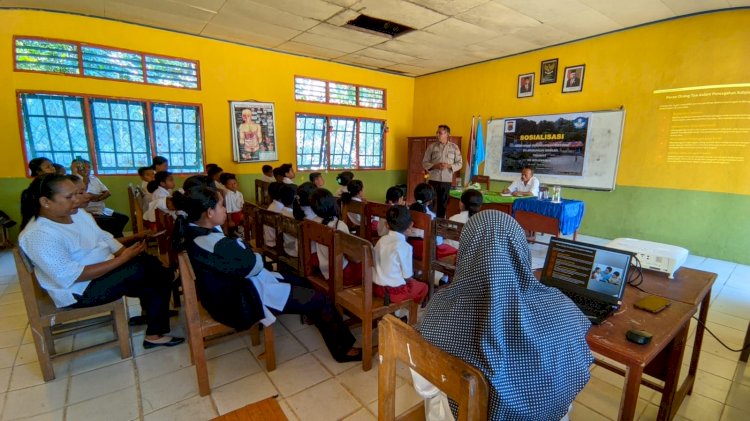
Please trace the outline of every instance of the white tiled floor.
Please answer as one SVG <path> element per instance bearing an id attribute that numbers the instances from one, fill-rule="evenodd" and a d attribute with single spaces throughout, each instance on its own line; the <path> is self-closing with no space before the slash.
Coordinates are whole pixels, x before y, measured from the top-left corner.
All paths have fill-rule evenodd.
<path id="1" fill-rule="evenodd" d="M 300 324 L 298 316 L 282 316 L 275 329 L 278 367 L 274 372 L 266 373 L 263 361 L 257 359 L 263 347 L 252 347 L 248 337 L 239 336 L 207 349 L 212 395 L 202 398 L 198 396 L 195 373 L 186 344 L 170 349 L 143 350 L 142 346 L 143 328 L 132 329 L 134 358 L 122 360 L 116 350 L 106 350 L 73 359 L 55 361 L 56 380 L 44 384 L 37 361 L 10 252 L 1 252 L 0 260 L 0 420 L 23 419 L 48 420 L 201 420 L 208 419 L 274 395 L 290 420 L 375 420 L 377 412 L 377 363 L 370 372 L 363 372 L 359 363 L 338 364 L 331 358 L 315 328 Z M 750 366 L 738 362 L 738 353 L 727 351 L 706 334 L 702 351 L 697 385 L 678 412 L 676 420 L 723 421 L 747 420 L 750 412 Z M 719 277 L 714 287 L 714 299 L 709 315 L 709 327 L 732 348 L 742 344 L 750 315 L 750 267 L 691 255 L 686 266 L 717 272 Z M 576 421 L 612 420 L 617 417 L 623 378 L 596 366 L 591 381 L 577 398 L 571 418 Z M 642 387 L 636 419 L 651 420 L 656 418 L 660 394 Z M 397 410 L 419 401 L 402 369 L 398 379 Z M 112 334 L 108 328 L 58 342 L 58 348 L 79 347 Z M 534 264 L 543 262 L 546 246 L 533 245 Z M 182 318 L 173 320 L 174 331 L 182 333 Z M 605 240 L 582 236 L 578 240 L 601 243 Z M 139 311 L 134 303 L 130 312 Z"/>

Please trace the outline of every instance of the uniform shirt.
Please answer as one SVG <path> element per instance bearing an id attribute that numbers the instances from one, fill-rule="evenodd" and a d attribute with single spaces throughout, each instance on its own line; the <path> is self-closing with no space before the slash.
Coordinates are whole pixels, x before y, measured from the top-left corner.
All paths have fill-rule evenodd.
<path id="1" fill-rule="evenodd" d="M 349 219 L 354 225 L 359 226 L 360 226 L 361 220 L 361 215 L 356 213 L 350 212 L 349 211 L 347 215 Z M 352 197 L 352 201 L 362 202 L 362 199 L 358 197 Z"/>
<path id="2" fill-rule="evenodd" d="M 336 196 L 340 197 L 343 193 L 348 193 L 348 189 L 347 186 L 340 186 L 337 191 L 335 195 Z"/>
<path id="3" fill-rule="evenodd" d="M 140 185 L 141 199 L 141 208 L 144 213 L 148 208 L 149 203 L 152 201 L 152 193 L 149 193 L 147 188 L 148 184 L 148 182 L 142 180 L 141 187 Z"/>
<path id="4" fill-rule="evenodd" d="M 430 181 L 447 182 L 452 182 L 454 172 L 459 171 L 462 167 L 462 158 L 460 150 L 457 145 L 449 141 L 444 145 L 439 142 L 435 142 L 429 145 L 426 149 L 422 163 L 424 169 L 429 171 Z M 446 163 L 451 164 L 451 169 L 430 169 L 433 165 L 439 163 Z"/>
<path id="5" fill-rule="evenodd" d="M 294 184 L 292 180 L 287 177 L 283 177 L 282 182 L 285 184 Z"/>
<path id="6" fill-rule="evenodd" d="M 268 176 L 264 174 L 264 175 L 261 176 L 261 180 L 269 183 L 277 181 L 276 180 L 274 177 L 270 176 Z"/>
<path id="7" fill-rule="evenodd" d="M 263 226 L 264 234 L 264 242 L 266 246 L 271 247 L 276 247 L 276 232 L 275 228 L 265 225 Z M 270 203 L 267 209 L 268 210 L 275 213 L 281 213 L 285 206 L 280 202 L 275 200 Z"/>
<path id="8" fill-rule="evenodd" d="M 322 245 L 315 243 L 315 248 L 317 252 L 319 263 L 319 269 L 326 280 L 330 280 L 329 255 L 329 250 L 327 246 Z M 349 233 L 348 226 L 343 222 L 337 218 L 329 222 L 328 226 L 342 232 Z M 322 223 L 323 219 L 317 216 L 314 219 L 315 222 Z M 346 267 L 348 263 L 347 259 L 343 257 L 343 264 L 342 268 Z"/>
<path id="9" fill-rule="evenodd" d="M 507 189 L 512 193 L 517 191 L 526 193 L 529 192 L 534 196 L 538 196 L 539 192 L 539 180 L 533 175 L 526 185 L 520 178 L 514 181 Z"/>
<path id="10" fill-rule="evenodd" d="M 226 190 L 226 188 L 222 183 L 218 181 L 214 181 L 215 188 L 222 191 Z"/>
<path id="11" fill-rule="evenodd" d="M 89 183 L 87 189 L 87 193 L 95 195 L 99 195 L 109 190 L 107 188 L 96 176 L 90 175 L 89 178 Z M 94 215 L 102 215 L 105 207 L 105 201 L 90 201 L 86 208 L 88 212 Z"/>
<path id="12" fill-rule="evenodd" d="M 461 212 L 450 217 L 449 220 L 452 221 L 461 223 L 466 224 L 469 218 L 469 211 L 461 211 Z M 445 238 L 444 243 L 457 249 L 459 248 L 459 242 L 454 240 L 446 239 Z"/>
<path id="13" fill-rule="evenodd" d="M 386 287 L 396 287 L 405 285 L 405 279 L 409 278 L 413 276 L 412 260 L 412 246 L 407 242 L 404 234 L 390 230 L 387 235 L 379 239 L 373 250 L 374 267 L 373 278 L 373 282 L 378 285 Z"/>
<path id="14" fill-rule="evenodd" d="M 283 247 L 286 254 L 292 257 L 298 257 L 299 254 L 298 249 L 298 239 L 292 235 L 284 233 L 283 236 Z M 285 207 L 281 211 L 282 216 L 295 220 L 292 208 Z"/>
<path id="15" fill-rule="evenodd" d="M 113 259 L 113 254 L 124 246 L 114 239 L 112 235 L 100 229 L 91 215 L 84 211 L 80 210 L 71 217 L 74 223 L 68 224 L 58 223 L 43 217 L 38 217 L 23 230 L 19 237 L 20 247 L 32 261 L 35 273 L 40 284 L 48 293 L 57 307 L 61 308 L 77 303 L 73 294 L 82 295 L 91 280 L 76 281 L 83 271 L 85 266 L 99 263 Z"/>
<path id="16" fill-rule="evenodd" d="M 149 204 L 148 208 L 143 215 L 143 219 L 152 222 L 156 222 L 156 215 L 155 213 L 157 208 L 164 212 L 168 213 L 174 217 L 176 213 L 172 210 L 168 209 L 166 201 L 167 198 L 171 197 L 171 192 L 165 188 L 160 185 L 152 194 L 152 198 Z"/>
<path id="17" fill-rule="evenodd" d="M 244 204 L 244 197 L 241 191 L 237 191 L 225 190 L 224 193 L 225 205 L 228 213 L 232 213 L 241 212 L 243 208 Z"/>

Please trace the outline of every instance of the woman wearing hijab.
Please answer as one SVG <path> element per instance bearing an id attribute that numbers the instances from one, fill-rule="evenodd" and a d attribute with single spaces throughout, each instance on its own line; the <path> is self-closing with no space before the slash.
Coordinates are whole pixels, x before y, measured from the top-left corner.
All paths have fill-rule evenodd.
<path id="1" fill-rule="evenodd" d="M 462 231 L 454 281 L 438 292 L 430 302 L 422 322 L 418 329 L 427 341 L 447 352 L 473 365 L 483 372 L 489 386 L 488 420 L 560 420 L 566 415 L 572 402 L 590 378 L 589 368 L 593 359 L 585 338 L 591 323 L 570 300 L 556 289 L 545 286 L 536 279 L 531 268 L 531 258 L 524 232 L 511 216 L 495 210 L 486 210 L 471 217 Z M 450 402 L 455 416 L 455 403 Z M 420 382 L 414 381 L 419 392 Z"/>

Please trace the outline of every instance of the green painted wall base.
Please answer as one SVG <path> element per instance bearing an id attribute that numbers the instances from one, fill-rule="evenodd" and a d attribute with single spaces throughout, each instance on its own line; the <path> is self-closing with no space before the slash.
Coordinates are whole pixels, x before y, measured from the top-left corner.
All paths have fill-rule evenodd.
<path id="1" fill-rule="evenodd" d="M 750 196 L 677 190 L 618 186 L 615 191 L 607 192 L 563 188 L 563 197 L 580 200 L 586 202 L 586 211 L 579 233 L 605 238 L 629 237 L 686 247 L 692 254 L 746 264 L 750 264 Z M 365 183 L 365 197 L 374 201 L 383 201 L 387 187 L 405 182 L 406 170 L 390 171 L 371 171 L 354 173 Z M 19 196 L 31 181 L 23 178 L 0 178 L 0 208 L 20 223 Z M 128 183 L 140 183 L 138 177 L 103 177 L 102 180 L 114 194 L 107 202 L 108 206 L 120 212 L 128 214 L 127 198 L 125 194 Z M 240 185 L 246 200 L 254 201 L 254 180 L 260 176 L 256 174 L 244 174 L 239 176 Z M 326 180 L 325 187 L 334 192 L 338 189 L 335 179 L 337 172 L 323 173 Z M 295 183 L 300 184 L 308 179 L 308 173 L 300 173 L 295 179 Z M 493 189 L 502 189 L 506 183 L 493 182 Z M 18 232 L 14 227 L 11 235 L 14 239 Z"/>

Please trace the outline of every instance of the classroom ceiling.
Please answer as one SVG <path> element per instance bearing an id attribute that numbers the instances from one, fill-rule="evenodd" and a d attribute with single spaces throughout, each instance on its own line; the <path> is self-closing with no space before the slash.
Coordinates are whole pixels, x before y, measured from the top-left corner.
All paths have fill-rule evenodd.
<path id="1" fill-rule="evenodd" d="M 0 7 L 19 7 L 62 11 L 106 18 L 145 25 L 374 69 L 417 76 L 554 45 L 642 24 L 694 13 L 750 5 L 750 0 L 0 0 Z M 416 28 L 412 32 L 393 38 L 349 28 L 344 25 L 361 14 Z"/>

